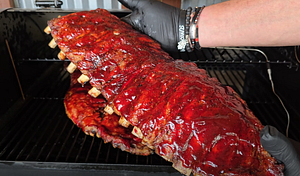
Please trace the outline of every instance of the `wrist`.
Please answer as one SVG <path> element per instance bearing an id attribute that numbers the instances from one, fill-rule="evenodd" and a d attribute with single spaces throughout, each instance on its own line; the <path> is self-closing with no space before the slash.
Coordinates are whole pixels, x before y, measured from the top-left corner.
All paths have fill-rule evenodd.
<path id="1" fill-rule="evenodd" d="M 179 41 L 177 47 L 177 49 L 181 52 L 185 52 L 186 50 L 190 52 L 191 50 L 188 45 L 189 45 L 189 30 L 191 19 L 192 12 L 192 8 L 190 6 L 187 10 L 183 10 L 180 12 L 179 25 L 179 35 L 178 37 Z"/>
<path id="2" fill-rule="evenodd" d="M 180 14 L 179 29 L 179 34 L 178 38 L 179 40 L 177 48 L 180 52 L 186 52 L 184 51 L 192 52 L 196 47 L 196 49 L 200 49 L 201 47 L 199 43 L 198 34 L 198 20 L 202 11 L 203 10 L 205 6 L 201 7 L 196 7 L 194 12 L 192 14 L 192 8 L 190 7 L 186 10 L 182 10 Z"/>
<path id="3" fill-rule="evenodd" d="M 201 49 L 200 43 L 199 42 L 198 21 L 200 17 L 201 13 L 203 10 L 205 6 L 201 6 L 203 7 L 196 7 L 194 14 L 193 12 L 193 17 L 191 18 L 191 22 L 189 30 L 189 39 L 192 46 L 192 48 L 197 49 Z"/>

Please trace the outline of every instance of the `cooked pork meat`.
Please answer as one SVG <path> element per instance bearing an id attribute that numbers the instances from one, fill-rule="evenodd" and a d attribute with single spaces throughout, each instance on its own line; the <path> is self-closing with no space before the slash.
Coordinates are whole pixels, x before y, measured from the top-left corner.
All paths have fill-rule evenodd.
<path id="1" fill-rule="evenodd" d="M 132 128 L 134 127 L 130 126 L 126 128 L 122 126 L 118 123 L 120 117 L 114 113 L 110 115 L 104 112 L 104 109 L 107 104 L 105 99 L 101 95 L 96 98 L 89 95 L 87 91 L 92 88 L 88 82 L 83 86 L 77 82 L 77 78 L 81 75 L 79 71 L 75 71 L 71 76 L 71 85 L 65 97 L 64 102 L 66 113 L 71 120 L 80 128 L 87 134 L 92 136 L 96 135 L 98 137 L 103 139 L 105 143 L 110 142 L 115 148 L 119 148 L 124 151 L 139 155 L 148 155 L 152 153 L 152 150 L 143 144 L 142 145 L 142 140 L 131 134 Z"/>
<path id="2" fill-rule="evenodd" d="M 221 85 L 216 79 L 208 76 L 205 70 L 197 68 L 196 64 L 173 59 L 160 48 L 159 44 L 147 36 L 133 30 L 131 26 L 123 22 L 102 8 L 97 10 L 80 12 L 54 19 L 48 22 L 54 40 L 65 55 L 78 67 L 81 72 L 89 77 L 90 84 L 99 90 L 115 113 L 119 115 L 134 126 L 132 133 L 141 138 L 148 147 L 154 149 L 156 153 L 172 163 L 174 168 L 187 175 L 191 173 L 195 175 L 282 175 L 283 166 L 277 163 L 263 148 L 260 143 L 259 131 L 264 127 L 253 114 L 244 101 L 230 87 Z"/>

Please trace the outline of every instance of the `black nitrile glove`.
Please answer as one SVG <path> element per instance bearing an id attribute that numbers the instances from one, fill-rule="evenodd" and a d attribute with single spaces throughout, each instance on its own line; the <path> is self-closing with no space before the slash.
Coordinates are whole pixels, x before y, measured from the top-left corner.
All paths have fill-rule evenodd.
<path id="1" fill-rule="evenodd" d="M 178 51 L 177 45 L 180 40 L 179 31 L 179 25 L 184 28 L 185 21 L 186 11 L 166 4 L 155 0 L 119 0 L 124 6 L 132 10 L 132 13 L 127 16 L 121 19 L 132 25 L 136 29 L 146 34 L 151 37 L 155 40 L 159 42 L 164 50 L 171 51 L 171 52 Z M 181 29 L 183 33 L 182 32 L 184 38 L 184 29 Z"/>
<path id="2" fill-rule="evenodd" d="M 260 141 L 265 150 L 269 152 L 273 157 L 280 161 L 284 163 L 285 167 L 285 168 L 284 172 L 285 176 L 300 176 L 300 152 L 300 143 L 286 137 L 281 133 L 274 127 L 270 126 L 265 126 L 261 132 L 260 133 Z"/>

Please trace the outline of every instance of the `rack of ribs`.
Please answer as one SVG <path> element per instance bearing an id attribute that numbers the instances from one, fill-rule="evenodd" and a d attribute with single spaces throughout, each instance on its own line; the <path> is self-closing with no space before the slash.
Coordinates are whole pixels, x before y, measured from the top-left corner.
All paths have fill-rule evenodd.
<path id="1" fill-rule="evenodd" d="M 119 148 L 124 151 L 134 154 L 147 156 L 146 155 L 152 154 L 152 150 L 145 145 L 141 143 L 142 141 L 141 139 L 131 134 L 133 127 L 129 126 L 126 128 L 120 125 L 119 124 L 119 116 L 114 113 L 110 114 L 104 112 L 104 107 L 105 109 L 107 103 L 103 96 L 98 96 L 96 99 L 88 94 L 88 90 L 92 88 L 88 82 L 83 86 L 77 81 L 78 77 L 82 74 L 79 71 L 75 71 L 71 76 L 71 83 L 70 87 L 65 96 L 64 103 L 66 113 L 71 120 L 88 135 L 94 136 L 95 135 L 100 138 L 106 143 L 110 142 L 115 148 Z"/>
<path id="2" fill-rule="evenodd" d="M 154 150 L 156 154 L 173 163 L 173 167 L 185 175 L 240 175 L 282 175 L 283 165 L 277 163 L 263 148 L 260 143 L 259 133 L 263 127 L 261 123 L 254 115 L 243 100 L 236 94 L 232 88 L 223 85 L 214 78 L 209 77 L 205 70 L 197 68 L 196 64 L 174 59 L 161 49 L 159 44 L 147 36 L 136 31 L 129 25 L 107 11 L 102 9 L 79 12 L 50 20 L 45 31 L 53 36 L 52 47 L 58 45 L 65 57 L 73 63 L 68 67 L 77 68 L 83 73 L 83 79 L 79 79 L 80 82 L 89 82 L 93 87 L 89 94 L 95 96 L 102 94 L 109 104 L 107 109 L 119 115 L 121 124 L 134 126 L 132 134 L 140 138 L 145 145 Z"/>

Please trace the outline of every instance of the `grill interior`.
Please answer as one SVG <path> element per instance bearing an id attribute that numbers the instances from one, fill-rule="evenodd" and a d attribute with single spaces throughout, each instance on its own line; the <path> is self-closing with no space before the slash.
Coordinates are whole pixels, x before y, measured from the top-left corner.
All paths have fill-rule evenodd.
<path id="1" fill-rule="evenodd" d="M 59 49 L 50 49 L 47 45 L 50 39 L 46 34 L 42 34 L 42 25 L 46 26 L 46 20 L 58 15 L 58 12 L 45 13 L 11 10 L 1 14 L 0 19 L 13 19 L 24 22 L 20 24 L 5 24 L 7 29 L 1 29 L 6 37 L 1 38 L 1 43 L 7 40 L 10 46 L 0 47 L 6 57 L 4 76 L 9 75 L 12 82 L 11 90 L 2 87 L 1 91 L 4 97 L 1 109 L 0 126 L 0 163 L 5 163 L 5 169 L 8 163 L 23 163 L 22 167 L 30 165 L 30 170 L 50 168 L 61 170 L 67 169 L 92 170 L 121 170 L 152 173 L 156 174 L 165 172 L 174 174 L 178 174 L 171 166 L 171 164 L 155 154 L 150 156 L 138 156 L 113 148 L 111 144 L 105 144 L 102 139 L 85 135 L 82 131 L 69 120 L 65 113 L 63 102 L 64 96 L 69 87 L 70 81 L 70 75 L 64 68 L 68 61 L 59 61 L 56 56 Z M 215 77 L 223 84 L 230 86 L 246 101 L 250 108 L 263 124 L 273 125 L 284 134 L 287 123 L 287 116 L 276 96 L 273 94 L 266 70 L 266 61 L 264 56 L 256 51 L 208 48 L 191 53 L 170 53 L 174 58 L 194 62 L 201 68 L 205 69 L 210 76 Z M 271 49 L 263 48 L 268 56 L 272 56 L 269 61 L 274 72 L 282 70 L 289 72 L 297 78 L 298 74 L 298 64 L 293 57 L 289 54 L 290 48 L 283 48 Z M 290 137 L 299 141 L 300 131 L 296 128 L 300 120 L 299 110 L 294 106 L 299 96 L 297 92 L 293 94 L 296 100 L 286 98 L 285 88 L 277 81 L 278 93 L 287 105 L 291 118 Z M 12 68 L 8 50 L 11 50 L 16 68 L 25 97 L 23 101 Z M 18 37 L 11 35 L 16 29 L 20 32 Z M 32 28 L 37 29 L 40 33 L 32 35 Z M 28 26 L 21 26 L 29 21 L 33 22 Z M 23 38 L 27 42 L 15 43 Z M 41 42 L 37 39 L 39 35 L 43 36 Z M 19 25 L 23 30 L 13 28 Z M 0 168 L 4 166 L 0 164 Z"/>

